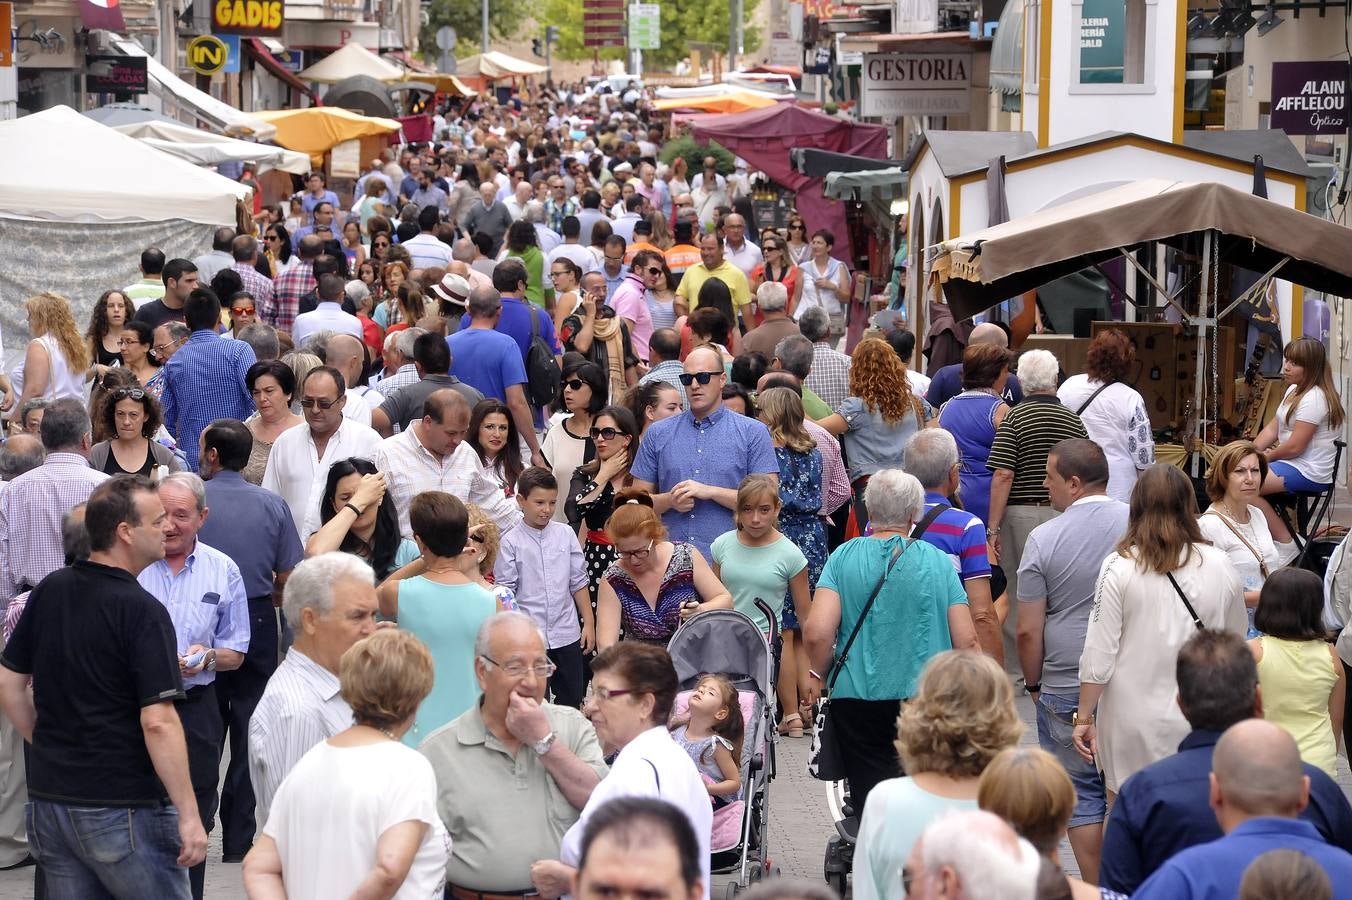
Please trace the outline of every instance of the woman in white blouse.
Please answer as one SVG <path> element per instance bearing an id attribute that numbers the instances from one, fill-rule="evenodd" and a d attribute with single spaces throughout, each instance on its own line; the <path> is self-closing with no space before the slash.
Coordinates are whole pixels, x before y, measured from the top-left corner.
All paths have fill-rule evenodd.
<path id="1" fill-rule="evenodd" d="M 1128 376 L 1135 361 L 1134 346 L 1122 330 L 1110 329 L 1096 335 L 1087 352 L 1086 373 L 1070 376 L 1057 391 L 1058 398 L 1064 406 L 1079 415 L 1090 438 L 1102 447 L 1108 460 L 1110 477 L 1107 492 L 1113 499 L 1129 502 L 1139 471 L 1154 463 L 1154 444 L 1149 416 L 1142 394 L 1122 381 Z"/>
<path id="2" fill-rule="evenodd" d="M 1229 631 L 1240 637 L 1247 631 L 1240 577 L 1223 552 L 1207 543 L 1197 524 L 1196 502 L 1192 484 L 1178 468 L 1158 463 L 1142 472 L 1131 497 L 1128 530 L 1115 551 L 1102 563 L 1079 669 L 1081 686 L 1072 739 L 1080 756 L 1102 768 L 1110 805 L 1124 782 L 1133 773 L 1173 753 L 1191 728 L 1176 704 L 1175 664 L 1178 650 L 1196 631 L 1205 628 Z"/>
<path id="3" fill-rule="evenodd" d="M 1256 504 L 1260 488 L 1268 472 L 1267 462 L 1251 441 L 1235 441 L 1223 447 L 1209 465 L 1206 486 L 1212 503 L 1199 519 L 1199 529 L 1212 545 L 1226 553 L 1241 578 L 1249 623 L 1249 637 L 1258 636 L 1252 624 L 1261 589 L 1270 572 L 1280 566 L 1278 555 L 1261 509 Z"/>
<path id="4" fill-rule="evenodd" d="M 244 884 L 249 897 L 327 900 L 337 897 L 374 896 L 422 900 L 442 897 L 450 841 L 436 808 L 437 782 L 428 758 L 399 742 L 433 683 L 433 662 L 427 647 L 406 631 L 379 630 L 344 652 L 339 671 L 341 697 L 351 706 L 355 725 L 309 750 L 286 777 L 273 800 L 263 832 L 244 861 Z"/>

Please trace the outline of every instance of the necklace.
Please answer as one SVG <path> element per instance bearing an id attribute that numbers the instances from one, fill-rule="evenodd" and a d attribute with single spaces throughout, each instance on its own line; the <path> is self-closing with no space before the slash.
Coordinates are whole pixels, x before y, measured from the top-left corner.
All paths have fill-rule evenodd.
<path id="1" fill-rule="evenodd" d="M 376 726 L 377 731 L 391 740 L 396 742 L 399 740 L 390 730 Z"/>

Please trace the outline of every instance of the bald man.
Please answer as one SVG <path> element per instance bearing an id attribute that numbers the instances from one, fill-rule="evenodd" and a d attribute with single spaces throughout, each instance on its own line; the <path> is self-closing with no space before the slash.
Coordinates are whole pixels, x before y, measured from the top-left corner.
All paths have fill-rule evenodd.
<path id="1" fill-rule="evenodd" d="M 336 334 L 329 338 L 325 346 L 325 363 L 343 374 L 345 381 L 345 390 L 348 400 L 343 409 L 343 416 L 368 426 L 372 425 L 372 410 L 384 400 L 383 395 L 366 386 L 359 384 L 365 362 L 365 348 L 361 341 L 347 334 Z"/>
<path id="2" fill-rule="evenodd" d="M 1297 744 L 1288 732 L 1271 722 L 1251 718 L 1230 727 L 1215 746 L 1210 777 L 1210 804 L 1225 836 L 1217 840 L 1191 848 L 1174 856 L 1133 894 L 1133 900 L 1189 900 L 1195 898 L 1228 898 L 1237 896 L 1244 870 L 1253 859 L 1268 850 L 1285 849 L 1298 850 L 1313 859 L 1330 876 L 1336 900 L 1352 900 L 1352 854 L 1327 844 L 1312 825 L 1298 817 L 1309 801 L 1310 779 L 1304 773 Z"/>
<path id="3" fill-rule="evenodd" d="M 962 392 L 962 369 L 961 362 L 940 368 L 933 376 L 925 399 L 936 409 L 950 398 Z M 967 346 L 982 344 L 994 344 L 1008 349 L 1008 334 L 1001 326 L 990 323 L 983 323 L 974 328 L 967 342 Z M 1002 396 L 1005 401 L 1012 405 L 1022 401 L 1023 394 L 1016 377 L 1011 371 Z"/>

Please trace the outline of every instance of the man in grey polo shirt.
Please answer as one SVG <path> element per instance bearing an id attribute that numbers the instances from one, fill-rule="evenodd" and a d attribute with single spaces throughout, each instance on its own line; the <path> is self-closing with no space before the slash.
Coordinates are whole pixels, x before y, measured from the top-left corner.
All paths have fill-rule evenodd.
<path id="1" fill-rule="evenodd" d="M 519 612 L 504 612 L 488 618 L 478 632 L 475 647 L 475 672 L 483 695 L 478 705 L 428 736 L 419 749 L 432 763 L 438 783 L 437 808 L 453 844 L 447 868 L 448 896 L 461 900 L 479 900 L 478 894 L 534 892 L 529 871 L 536 860 L 557 858 L 564 835 L 607 770 L 594 728 L 578 711 L 544 702 L 545 686 L 552 668 L 542 634 L 531 618 Z"/>
<path id="2" fill-rule="evenodd" d="M 1026 687 L 1035 702 L 1039 745 L 1062 761 L 1076 789 L 1076 804 L 1067 831 L 1082 877 L 1097 882 L 1107 804 L 1102 774 L 1081 758 L 1070 743 L 1080 686 L 1079 665 L 1102 563 L 1127 530 L 1128 506 L 1107 496 L 1109 469 L 1103 450 L 1093 441 L 1078 438 L 1059 441 L 1047 454 L 1045 482 L 1052 506 L 1062 514 L 1034 528 L 1026 541 L 1018 573 L 1017 647 Z"/>

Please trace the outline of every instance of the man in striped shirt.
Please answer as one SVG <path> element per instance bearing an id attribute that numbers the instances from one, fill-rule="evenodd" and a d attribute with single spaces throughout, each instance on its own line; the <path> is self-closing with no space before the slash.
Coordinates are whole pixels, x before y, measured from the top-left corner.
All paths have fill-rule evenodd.
<path id="1" fill-rule="evenodd" d="M 257 802 L 257 822 L 266 823 L 271 802 L 283 779 L 308 750 L 353 725 L 352 711 L 339 692 L 338 667 L 343 653 L 359 640 L 375 632 L 378 606 L 372 569 L 354 555 L 332 551 L 304 560 L 293 570 L 285 585 L 283 609 L 295 632 L 295 642 L 271 678 L 255 710 L 249 726 L 249 771 Z"/>
<path id="2" fill-rule="evenodd" d="M 959 453 L 954 437 L 942 428 L 920 429 L 908 442 L 905 452 L 905 470 L 920 482 L 925 491 L 925 514 L 942 504 L 946 507 L 930 524 L 921 538 L 948 554 L 964 587 L 982 651 L 997 661 L 1003 661 L 1003 648 L 999 622 L 994 609 L 991 585 L 992 569 L 988 558 L 985 526 L 977 516 L 951 506 L 948 498 L 956 494 L 959 486 Z"/>
<path id="3" fill-rule="evenodd" d="M 1012 408 L 999 425 L 986 465 L 993 473 L 990 494 L 988 545 L 991 558 L 1002 567 L 1007 579 L 1009 597 L 1017 598 L 1017 572 L 1028 536 L 1035 527 L 1056 517 L 1045 483 L 1047 457 L 1052 447 L 1063 440 L 1088 437 L 1080 417 L 1062 405 L 1056 396 L 1059 362 L 1048 350 L 1031 350 L 1020 355 L 1017 372 L 1025 400 Z M 1015 638 L 1018 603 L 1012 603 L 1005 627 L 1006 658 L 1012 674 L 1019 674 Z"/>

